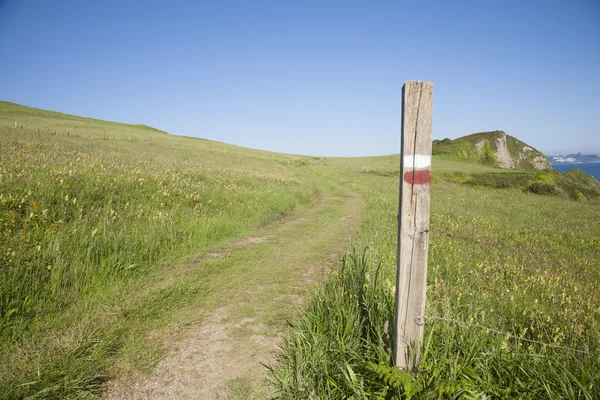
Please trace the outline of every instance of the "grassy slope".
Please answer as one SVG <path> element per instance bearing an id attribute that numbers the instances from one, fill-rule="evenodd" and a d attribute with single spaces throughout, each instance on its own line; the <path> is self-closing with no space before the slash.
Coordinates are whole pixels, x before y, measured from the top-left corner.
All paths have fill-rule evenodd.
<path id="1" fill-rule="evenodd" d="M 0 128 L 0 271 L 0 359 L 0 398 L 18 398 L 35 395 L 55 398 L 76 397 L 97 391 L 109 369 L 111 355 L 132 347 L 137 334 L 165 322 L 170 313 L 183 306 L 187 296 L 198 296 L 210 287 L 209 280 L 199 281 L 186 292 L 176 285 L 147 292 L 148 279 L 159 280 L 181 259 L 207 249 L 223 240 L 245 234 L 270 220 L 311 201 L 315 183 L 292 163 L 300 158 L 188 138 L 172 138 L 168 140 L 106 140 L 57 134 L 53 135 L 12 128 Z M 141 354 L 142 359 L 134 362 L 144 364 L 143 358 L 155 359 L 152 352 Z"/>
<path id="2" fill-rule="evenodd" d="M 14 128 L 15 120 L 19 129 L 30 130 L 36 132 L 46 133 L 50 129 L 58 134 L 66 134 L 68 129 L 70 136 L 83 136 L 97 138 L 106 135 L 111 138 L 122 139 L 127 138 L 131 140 L 135 139 L 142 140 L 157 139 L 170 137 L 166 132 L 144 125 L 133 125 L 76 116 L 24 106 L 9 102 L 0 101 L 0 126 Z"/>

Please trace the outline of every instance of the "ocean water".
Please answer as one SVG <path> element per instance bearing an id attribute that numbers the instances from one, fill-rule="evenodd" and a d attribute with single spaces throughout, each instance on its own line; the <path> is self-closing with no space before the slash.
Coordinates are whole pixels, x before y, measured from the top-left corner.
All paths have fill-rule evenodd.
<path id="1" fill-rule="evenodd" d="M 595 177 L 596 179 L 600 181 L 600 163 L 552 163 L 552 167 L 559 172 L 563 173 L 575 168 L 579 169 L 584 172 Z"/>

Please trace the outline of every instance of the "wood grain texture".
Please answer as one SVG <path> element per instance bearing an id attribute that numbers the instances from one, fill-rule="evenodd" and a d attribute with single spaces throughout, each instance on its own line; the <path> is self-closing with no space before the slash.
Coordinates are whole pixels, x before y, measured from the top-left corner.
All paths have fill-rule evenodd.
<path id="1" fill-rule="evenodd" d="M 432 116 L 433 86 L 431 82 L 408 81 L 403 85 L 402 120 L 400 191 L 398 231 L 398 240 L 396 296 L 396 313 L 394 347 L 394 355 L 395 365 L 404 369 L 413 369 L 419 366 L 419 352 L 423 335 L 423 327 L 419 320 L 425 313 L 425 294 L 427 278 L 428 239 L 430 214 L 430 177 L 431 165 L 425 160 L 431 160 L 432 138 Z"/>

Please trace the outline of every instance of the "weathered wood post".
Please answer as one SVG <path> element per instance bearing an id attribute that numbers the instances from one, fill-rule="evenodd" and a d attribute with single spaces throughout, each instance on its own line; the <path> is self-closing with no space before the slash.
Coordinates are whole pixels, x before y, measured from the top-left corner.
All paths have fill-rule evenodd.
<path id="1" fill-rule="evenodd" d="M 427 279 L 427 264 L 430 209 L 433 86 L 432 82 L 406 81 L 403 87 L 402 104 L 401 152 L 400 163 L 400 186 L 396 291 L 396 308 L 394 342 L 394 364 L 403 369 L 418 369 L 423 332 L 423 318 L 425 310 L 425 294 Z"/>

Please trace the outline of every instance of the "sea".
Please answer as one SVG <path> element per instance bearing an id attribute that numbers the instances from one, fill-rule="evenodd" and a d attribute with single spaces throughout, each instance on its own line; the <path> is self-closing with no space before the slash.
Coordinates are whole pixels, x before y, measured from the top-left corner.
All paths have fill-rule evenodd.
<path id="1" fill-rule="evenodd" d="M 563 173 L 575 168 L 579 169 L 584 172 L 595 177 L 596 179 L 600 181 L 600 162 L 593 163 L 552 163 L 552 167 L 559 172 Z"/>

